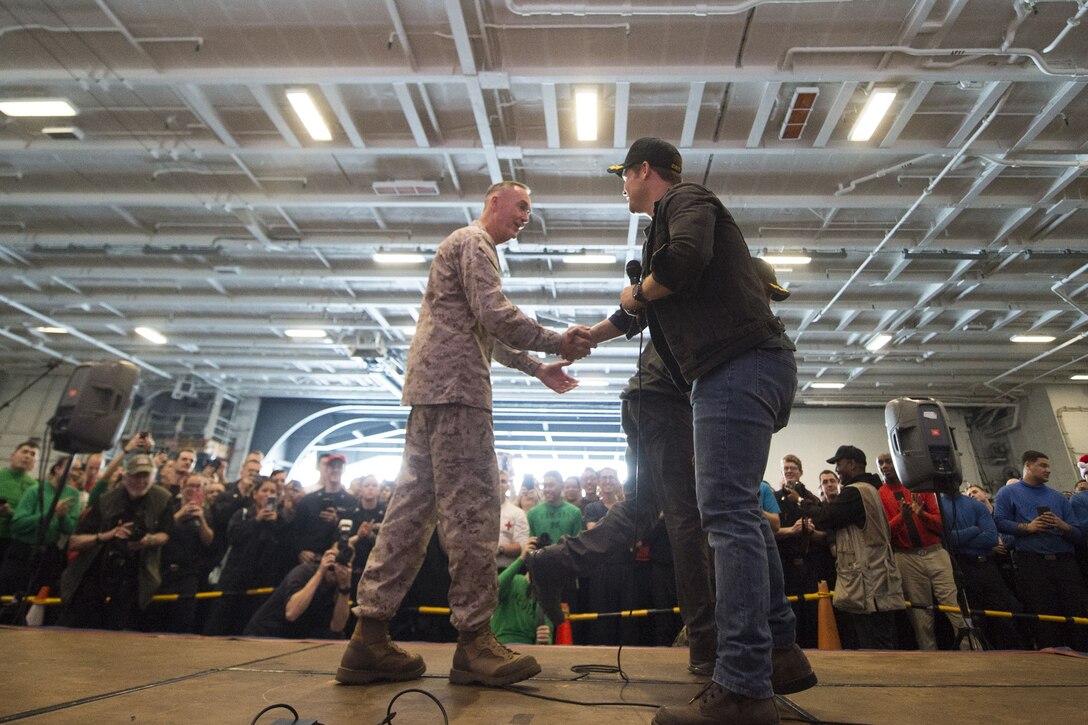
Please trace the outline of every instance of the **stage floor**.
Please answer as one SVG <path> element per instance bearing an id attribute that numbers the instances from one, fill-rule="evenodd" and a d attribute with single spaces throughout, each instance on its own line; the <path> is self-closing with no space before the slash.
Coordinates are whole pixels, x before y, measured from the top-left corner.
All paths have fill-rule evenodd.
<path id="1" fill-rule="evenodd" d="M 636 704 L 674 704 L 688 700 L 701 688 L 701 681 L 686 672 L 686 649 L 624 648 L 621 662 L 631 681 L 625 685 L 616 674 L 594 674 L 576 681 L 570 667 L 577 664 L 616 665 L 616 648 L 524 646 L 544 667 L 540 676 L 507 690 L 449 685 L 447 678 L 453 644 L 410 644 L 407 648 L 424 656 L 429 668 L 424 678 L 412 682 L 353 687 L 338 686 L 332 678 L 346 643 L 279 640 L 242 640 L 0 627 L 0 722 L 59 723 L 249 723 L 265 705 L 290 703 L 302 718 L 333 725 L 344 723 L 379 725 L 393 696 L 407 688 L 425 689 L 444 703 L 451 723 L 533 725 L 592 723 L 650 723 L 656 709 Z M 821 685 L 789 699 L 819 722 L 887 724 L 1081 722 L 1088 697 L 1088 658 L 1049 653 L 891 652 L 808 652 Z M 395 703 L 395 725 L 442 723 L 440 710 L 424 695 L 408 694 Z M 291 715 L 283 709 L 267 713 L 259 722 L 266 725 Z M 581 705 L 546 701 L 527 694 L 575 700 Z M 780 704 L 782 717 L 801 722 L 803 718 Z"/>

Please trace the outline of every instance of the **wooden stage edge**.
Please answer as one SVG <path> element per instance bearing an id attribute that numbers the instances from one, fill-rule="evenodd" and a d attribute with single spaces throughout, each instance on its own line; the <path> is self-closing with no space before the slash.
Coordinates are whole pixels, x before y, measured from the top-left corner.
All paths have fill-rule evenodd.
<path id="1" fill-rule="evenodd" d="M 0 677 L 5 695 L 0 702 L 0 723 L 249 723 L 260 710 L 273 703 L 290 703 L 303 720 L 378 725 L 386 716 L 388 703 L 398 693 L 411 687 L 427 691 L 443 703 L 452 724 L 554 725 L 651 723 L 657 705 L 682 703 L 699 691 L 703 681 L 686 672 L 686 650 L 673 648 L 623 648 L 621 662 L 630 682 L 624 683 L 617 674 L 593 674 L 581 679 L 569 668 L 579 664 L 616 665 L 616 648 L 523 646 L 518 649 L 535 655 L 544 670 L 538 677 L 508 689 L 456 686 L 446 680 L 454 644 L 407 643 L 407 648 L 424 656 L 429 670 L 421 680 L 356 687 L 338 686 L 332 678 L 346 642 L 236 639 L 0 627 Z M 784 722 L 895 724 L 1081 722 L 1088 697 L 1088 658 L 1066 652 L 880 652 L 808 651 L 821 684 L 778 704 Z M 395 725 L 443 723 L 439 708 L 422 694 L 410 693 L 397 699 Z M 258 723 L 270 724 L 291 714 L 283 709 L 267 712 Z"/>

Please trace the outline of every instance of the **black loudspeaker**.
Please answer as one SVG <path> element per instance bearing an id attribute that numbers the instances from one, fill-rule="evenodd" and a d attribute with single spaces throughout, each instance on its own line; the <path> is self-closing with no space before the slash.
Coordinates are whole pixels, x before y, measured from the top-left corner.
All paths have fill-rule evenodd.
<path id="1" fill-rule="evenodd" d="M 932 398 L 903 397 L 890 401 L 885 408 L 885 420 L 894 467 L 902 484 L 912 491 L 950 493 L 958 490 L 962 482 L 962 475 L 957 447 L 943 404 Z"/>
<path id="2" fill-rule="evenodd" d="M 73 371 L 50 424 L 54 447 L 59 451 L 71 453 L 100 452 L 114 447 L 130 411 L 133 390 L 139 379 L 139 369 L 127 361 L 81 364 Z"/>

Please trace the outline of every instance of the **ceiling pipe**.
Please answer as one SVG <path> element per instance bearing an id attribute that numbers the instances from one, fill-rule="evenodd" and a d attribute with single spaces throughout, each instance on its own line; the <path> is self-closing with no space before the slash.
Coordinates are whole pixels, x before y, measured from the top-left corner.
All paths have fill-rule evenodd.
<path id="1" fill-rule="evenodd" d="M 904 46 L 887 45 L 881 46 L 794 47 L 787 50 L 780 65 L 780 70 L 793 70 L 793 55 L 798 54 L 846 54 L 869 53 L 898 53 L 919 57 L 956 57 L 961 59 L 947 64 L 935 63 L 929 65 L 934 68 L 953 67 L 964 60 L 960 56 L 972 56 L 976 57 L 993 56 L 1007 57 L 1014 56 L 1023 56 L 1029 59 L 1039 71 L 1048 76 L 1080 78 L 1088 76 L 1088 68 L 1079 67 L 1064 71 L 1053 68 L 1037 51 L 1029 48 L 1015 48 L 1004 50 L 997 48 L 969 48 L 921 49 Z"/>
<path id="2" fill-rule="evenodd" d="M 855 190 L 858 185 L 873 180 L 878 179 L 890 173 L 930 158 L 933 154 L 924 154 L 908 160 L 888 167 L 886 167 L 865 176 L 860 177 L 851 181 L 847 185 L 840 184 L 838 189 L 833 195 L 840 196 Z"/>
<path id="3" fill-rule="evenodd" d="M 64 354 L 52 349 L 40 342 L 35 342 L 21 337 L 4 328 L 0 328 L 0 336 L 25 346 L 29 348 L 76 366 L 81 364 L 79 361 Z"/>
<path id="4" fill-rule="evenodd" d="M 983 383 L 987 387 L 999 393 L 1000 396 L 1006 396 L 1014 391 L 1068 366 L 1076 363 L 1088 357 L 1088 353 L 1069 362 L 1048 371 L 1007 391 L 1002 391 L 993 384 L 1000 380 L 1057 352 L 1078 342 L 1088 336 L 1088 332 L 1082 332 L 1060 345 L 1038 355 Z"/>
<path id="5" fill-rule="evenodd" d="M 172 375 L 116 348 L 81 332 L 70 325 L 67 325 L 24 305 L 17 301 L 0 294 L 0 302 L 9 306 L 48 325 L 67 329 L 69 334 L 95 346 L 115 356 L 133 363 L 158 376 L 168 379 L 173 379 Z"/>
<path id="6" fill-rule="evenodd" d="M 531 7 L 520 5 L 514 0 L 505 0 L 505 8 L 513 14 L 521 17 L 554 16 L 568 15 L 573 16 L 704 16 L 741 14 L 760 6 L 770 4 L 808 4 L 838 2 L 840 0 L 747 0 L 729 5 L 711 5 L 704 3 L 685 6 L 633 6 L 627 2 L 619 4 L 599 4 L 595 5 L 582 3 L 571 5 L 554 4 Z"/>
<path id="7" fill-rule="evenodd" d="M 1079 25 L 1081 20 L 1088 12 L 1088 0 L 1075 0 L 1078 6 L 1077 12 L 1066 21 L 1066 25 L 1059 33 L 1051 43 L 1046 46 L 1041 52 L 1045 54 L 1054 50 L 1071 30 Z"/>
<path id="8" fill-rule="evenodd" d="M 977 157 L 991 163 L 1017 168 L 1026 168 L 1030 167 L 1047 168 L 1088 168 L 1088 157 L 1078 159 L 1073 161 L 1009 159 L 983 154 L 977 154 Z"/>

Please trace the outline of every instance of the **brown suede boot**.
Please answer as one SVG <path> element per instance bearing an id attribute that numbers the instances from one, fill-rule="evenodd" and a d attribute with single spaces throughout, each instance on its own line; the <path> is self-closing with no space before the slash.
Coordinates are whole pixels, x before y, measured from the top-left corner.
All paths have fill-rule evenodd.
<path id="1" fill-rule="evenodd" d="M 460 632 L 449 677 L 450 682 L 456 684 L 468 684 L 477 683 L 489 686 L 502 686 L 523 680 L 539 674 L 541 669 L 535 658 L 514 652 L 503 645 L 496 639 L 489 626 L 485 626 L 474 632 Z"/>
<path id="2" fill-rule="evenodd" d="M 388 633 L 388 622 L 372 619 L 360 618 L 337 671 L 335 679 L 342 684 L 359 685 L 379 680 L 400 681 L 420 678 L 427 669 L 421 656 L 409 654 L 393 643 Z"/>
<path id="3" fill-rule="evenodd" d="M 712 681 L 693 700 L 685 705 L 664 707 L 659 710 L 652 721 L 653 725 L 772 725 L 777 725 L 780 721 L 774 698 L 754 699 L 735 694 Z"/>
<path id="4" fill-rule="evenodd" d="M 772 684 L 775 695 L 784 695 L 796 693 L 811 688 L 817 684 L 817 678 L 803 650 L 798 645 L 794 644 L 789 647 L 772 649 Z"/>

